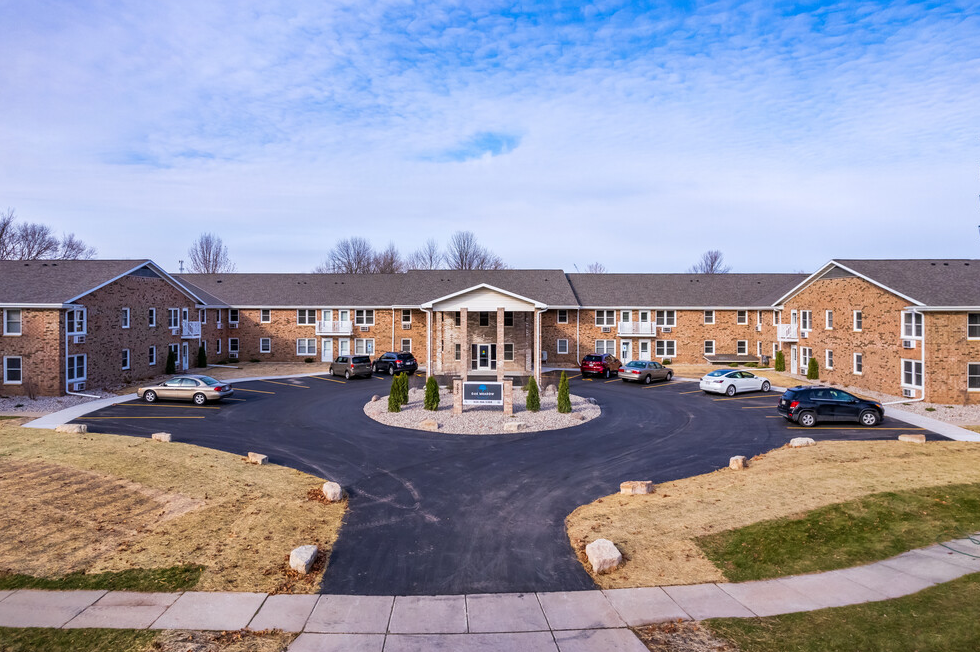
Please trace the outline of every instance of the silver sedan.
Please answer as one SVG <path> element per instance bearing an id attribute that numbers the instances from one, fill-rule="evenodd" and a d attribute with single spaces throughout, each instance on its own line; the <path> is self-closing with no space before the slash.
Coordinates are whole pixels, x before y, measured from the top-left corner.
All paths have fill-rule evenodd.
<path id="1" fill-rule="evenodd" d="M 138 388 L 137 395 L 146 402 L 152 403 L 159 399 L 189 400 L 198 405 L 230 396 L 234 393 L 231 385 L 204 375 L 184 375 L 175 377 L 157 385 Z"/>
<path id="2" fill-rule="evenodd" d="M 648 384 L 655 380 L 661 380 L 670 381 L 672 377 L 672 370 L 655 361 L 647 361 L 637 360 L 628 363 L 619 369 L 619 377 L 625 382 L 633 381 Z"/>
<path id="3" fill-rule="evenodd" d="M 718 369 L 711 372 L 701 378 L 700 383 L 700 389 L 707 393 L 719 393 L 733 396 L 737 393 L 749 391 L 759 391 L 768 392 L 771 387 L 770 381 L 744 370 Z"/>

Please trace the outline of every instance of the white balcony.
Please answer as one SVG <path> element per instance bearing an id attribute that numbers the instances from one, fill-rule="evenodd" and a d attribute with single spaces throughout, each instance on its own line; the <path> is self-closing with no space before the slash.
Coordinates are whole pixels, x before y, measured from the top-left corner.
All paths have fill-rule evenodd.
<path id="1" fill-rule="evenodd" d="M 793 324 L 777 324 L 777 339 L 782 342 L 785 341 L 793 342 L 798 341 L 798 336 L 797 325 Z"/>
<path id="2" fill-rule="evenodd" d="M 655 322 L 619 322 L 617 331 L 620 336 L 655 336 L 657 332 L 657 327 Z"/>
<path id="3" fill-rule="evenodd" d="M 316 321 L 316 335 L 320 336 L 339 335 L 352 335 L 352 321 Z"/>
<path id="4" fill-rule="evenodd" d="M 201 334 L 201 321 L 182 321 L 181 338 L 184 339 L 193 339 L 200 338 Z"/>

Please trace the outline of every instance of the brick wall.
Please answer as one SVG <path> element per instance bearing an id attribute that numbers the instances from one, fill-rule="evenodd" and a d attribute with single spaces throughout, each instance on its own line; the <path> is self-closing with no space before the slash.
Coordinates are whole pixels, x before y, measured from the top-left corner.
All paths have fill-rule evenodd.
<path id="1" fill-rule="evenodd" d="M 433 357 L 434 366 L 439 374 L 460 374 L 464 365 L 471 365 L 471 345 L 476 344 L 497 344 L 496 312 L 490 312 L 488 326 L 480 326 L 479 312 L 468 313 L 466 346 L 462 346 L 462 323 L 458 328 L 455 324 L 455 312 L 437 312 L 434 317 L 433 338 L 433 346 L 438 349 Z M 497 364 L 503 364 L 504 373 L 529 373 L 531 368 L 531 358 L 533 347 L 533 325 L 534 315 L 530 312 L 513 312 L 513 326 L 504 326 L 504 344 L 514 344 L 514 360 L 505 362 L 503 350 L 497 350 Z M 455 361 L 455 347 L 457 343 L 461 344 L 461 361 Z M 424 357 L 415 356 L 424 364 Z M 490 369 L 479 373 L 491 373 Z"/>
<path id="2" fill-rule="evenodd" d="M 15 396 L 26 395 L 32 384 L 37 395 L 61 395 L 64 389 L 64 372 L 61 355 L 64 346 L 62 310 L 54 309 L 23 309 L 21 313 L 22 327 L 22 335 L 0 335 L 0 363 L 5 356 L 21 357 L 23 380 L 22 384 L 0 384 L 0 390 L 0 395 Z M 3 381 L 3 371 L 0 367 L 0 383 Z M 0 333 L 4 332 L 0 324 Z"/>
<path id="3" fill-rule="evenodd" d="M 944 312 L 928 313 L 924 314 L 924 328 L 926 352 L 924 369 L 926 373 L 925 381 L 926 401 L 953 404 L 980 404 L 980 392 L 967 390 L 967 370 L 970 363 L 980 363 L 980 340 L 970 340 L 967 336 L 967 312 L 948 313 Z"/>

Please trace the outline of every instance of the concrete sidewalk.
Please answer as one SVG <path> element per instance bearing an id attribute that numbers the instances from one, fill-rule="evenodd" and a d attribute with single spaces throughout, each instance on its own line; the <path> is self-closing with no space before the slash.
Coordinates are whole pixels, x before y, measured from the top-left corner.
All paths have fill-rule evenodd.
<path id="1" fill-rule="evenodd" d="M 0 627 L 167 629 L 198 630 L 278 629 L 301 634 L 288 649 L 293 652 L 445 650 L 585 652 L 646 652 L 646 648 L 628 628 L 672 620 L 700 620 L 719 617 L 754 617 L 827 608 L 897 598 L 980 570 L 980 533 L 972 539 L 961 539 L 920 549 L 868 565 L 841 570 L 762 581 L 555 593 L 430 596 L 273 595 L 257 593 L 144 593 L 93 591 L 0 590 Z"/>

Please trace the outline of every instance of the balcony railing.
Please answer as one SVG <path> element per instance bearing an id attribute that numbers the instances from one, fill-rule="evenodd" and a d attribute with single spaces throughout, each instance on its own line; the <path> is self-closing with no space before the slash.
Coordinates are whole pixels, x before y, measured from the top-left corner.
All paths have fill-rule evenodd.
<path id="1" fill-rule="evenodd" d="M 618 322 L 618 334 L 622 336 L 634 336 L 645 335 L 654 336 L 657 332 L 657 325 L 653 322 Z"/>
<path id="2" fill-rule="evenodd" d="M 316 321 L 316 335 L 320 336 L 335 335 L 350 335 L 352 332 L 352 321 Z"/>
<path id="3" fill-rule="evenodd" d="M 183 321 L 182 324 L 181 335 L 182 339 L 189 339 L 200 338 L 201 334 L 201 321 Z"/>
<path id="4" fill-rule="evenodd" d="M 793 324 L 777 324 L 777 339 L 780 341 L 798 341 L 798 334 L 797 325 Z"/>

